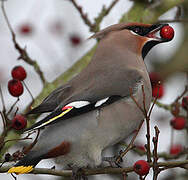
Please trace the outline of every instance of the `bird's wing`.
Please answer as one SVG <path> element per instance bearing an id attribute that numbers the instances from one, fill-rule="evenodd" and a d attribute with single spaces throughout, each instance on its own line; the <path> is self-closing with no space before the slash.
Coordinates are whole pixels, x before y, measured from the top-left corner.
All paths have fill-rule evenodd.
<path id="1" fill-rule="evenodd" d="M 106 86 L 100 86 L 101 82 L 99 80 L 94 79 L 95 84 L 96 83 L 100 85 L 98 86 L 92 86 L 83 90 L 79 91 L 80 90 L 76 90 L 77 93 L 74 93 L 68 85 L 70 89 L 66 91 L 65 92 L 66 96 L 70 97 L 60 103 L 55 110 L 46 117 L 38 122 L 36 123 L 28 129 L 26 129 L 26 131 L 41 128 L 50 124 L 58 122 L 58 121 L 68 119 L 93 110 L 110 104 L 124 97 L 128 97 L 130 94 L 130 89 L 132 89 L 133 93 L 137 90 L 138 83 L 140 83 L 141 79 L 142 79 L 140 75 L 137 71 L 133 70 L 127 70 L 126 73 L 119 77 L 121 79 L 117 79 L 116 75 L 112 78 L 112 82 L 106 83 Z M 49 95 L 43 102 L 39 107 L 40 107 L 44 107 L 44 108 L 41 109 L 45 109 L 45 105 L 50 106 L 50 102 L 53 95 Z M 132 81 L 130 81 L 130 74 L 132 77 Z M 37 110 L 39 113 L 40 109 L 38 110 Z M 92 82 L 91 85 L 93 84 Z"/>
<path id="2" fill-rule="evenodd" d="M 26 131 L 35 130 L 46 126 L 50 124 L 58 122 L 59 120 L 63 120 L 71 118 L 96 109 L 103 107 L 112 103 L 122 98 L 121 96 L 111 96 L 98 101 L 94 103 L 92 103 L 88 101 L 76 101 L 68 104 L 62 108 L 58 108 L 43 119 L 33 125 L 24 131 Z"/>
<path id="3" fill-rule="evenodd" d="M 61 98 L 64 94 L 68 94 L 69 90 L 70 92 L 71 87 L 69 85 L 66 85 L 62 86 L 56 89 L 45 98 L 41 104 L 27 113 L 27 115 L 30 114 L 38 114 L 47 112 L 51 112 L 55 110 L 60 103 L 61 102 L 59 102 Z"/>

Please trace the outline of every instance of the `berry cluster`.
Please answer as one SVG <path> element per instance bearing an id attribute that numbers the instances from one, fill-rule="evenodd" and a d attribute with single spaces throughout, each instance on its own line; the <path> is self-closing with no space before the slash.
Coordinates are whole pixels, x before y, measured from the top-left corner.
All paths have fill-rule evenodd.
<path id="1" fill-rule="evenodd" d="M 9 80 L 8 83 L 8 89 L 10 94 L 15 97 L 20 97 L 18 96 L 22 95 L 24 90 L 23 85 L 21 81 L 22 81 L 26 78 L 27 74 L 25 70 L 22 66 L 16 66 L 12 69 L 11 74 L 13 78 L 14 79 Z"/>
<path id="2" fill-rule="evenodd" d="M 187 124 L 187 122 L 186 117 L 181 116 L 179 115 L 180 109 L 179 111 L 180 103 L 176 102 L 178 103 L 178 106 L 175 108 L 178 109 L 174 111 L 179 112 L 174 114 L 175 117 L 170 121 L 170 124 L 173 129 L 180 131 L 185 129 Z M 177 144 L 170 146 L 170 154 L 175 155 L 176 155 L 182 152 L 183 150 L 183 149 L 182 145 L 178 144 Z M 188 112 L 188 96 L 186 96 L 182 98 L 182 100 L 181 107 Z"/>
<path id="3" fill-rule="evenodd" d="M 8 83 L 8 89 L 10 94 L 15 97 L 18 97 L 23 94 L 24 88 L 22 82 L 27 76 L 27 74 L 25 70 L 22 66 L 16 66 L 12 69 L 11 74 L 13 79 L 9 80 Z M 23 115 L 17 115 L 13 118 L 12 123 L 12 128 L 16 129 L 14 130 L 19 130 L 24 129 L 27 125 L 27 121 Z"/>

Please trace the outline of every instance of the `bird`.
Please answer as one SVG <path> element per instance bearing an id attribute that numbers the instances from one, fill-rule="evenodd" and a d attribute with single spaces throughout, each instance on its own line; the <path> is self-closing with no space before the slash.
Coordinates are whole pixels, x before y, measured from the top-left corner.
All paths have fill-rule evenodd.
<path id="1" fill-rule="evenodd" d="M 99 41 L 94 54 L 89 64 L 77 75 L 65 84 L 57 88 L 44 99 L 40 105 L 32 109 L 28 114 L 34 114 L 49 113 L 48 115 L 27 129 L 26 132 L 40 129 L 41 133 L 34 147 L 19 161 L 15 165 L 9 169 L 9 173 L 23 174 L 32 171 L 39 162 L 44 159 L 55 158 L 56 163 L 63 164 L 72 167 L 78 167 L 82 168 L 87 167 L 91 168 L 100 166 L 103 160 L 102 152 L 106 149 L 129 137 L 138 127 L 141 121 L 145 118 L 144 114 L 139 108 L 135 101 L 148 112 L 152 99 L 152 90 L 147 68 L 145 64 L 144 59 L 153 46 L 158 44 L 170 41 L 169 39 L 158 36 L 160 30 L 169 24 L 146 24 L 133 22 L 131 23 L 122 23 L 112 25 L 96 33 L 90 37 Z M 143 88 L 145 96 L 143 98 Z"/>

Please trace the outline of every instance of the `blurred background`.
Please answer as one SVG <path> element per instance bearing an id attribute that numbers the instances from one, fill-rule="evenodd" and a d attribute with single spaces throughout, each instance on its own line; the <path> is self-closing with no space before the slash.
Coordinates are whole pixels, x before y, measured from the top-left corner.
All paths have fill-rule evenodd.
<path id="1" fill-rule="evenodd" d="M 32 0 L 28 1 L 22 0 L 8 0 L 5 4 L 7 15 L 16 35 L 17 40 L 22 47 L 26 47 L 27 51 L 32 59 L 36 60 L 44 74 L 45 78 L 50 82 L 54 80 L 69 68 L 92 48 L 96 44 L 96 40 L 87 40 L 92 34 L 81 18 L 80 15 L 70 1 L 56 0 Z M 153 48 L 145 59 L 149 72 L 156 73 L 162 82 L 163 89 L 161 91 L 160 103 L 169 104 L 173 102 L 183 91 L 188 82 L 186 73 L 188 72 L 188 53 L 187 49 L 188 45 L 188 21 L 182 22 L 174 22 L 169 24 L 175 29 L 175 37 L 171 42 L 165 43 Z M 40 80 L 33 67 L 22 61 L 16 59 L 20 56 L 14 47 L 11 35 L 4 18 L 0 9 L 0 82 L 7 109 L 17 100 L 9 94 L 7 87 L 8 80 L 11 80 L 11 71 L 14 66 L 21 65 L 27 70 L 27 77 L 25 82 L 35 98 L 42 91 L 42 85 Z M 151 118 L 151 135 L 153 138 L 154 132 L 154 126 L 156 125 L 160 128 L 159 148 L 159 152 L 164 152 L 169 153 L 171 145 L 171 141 L 172 129 L 169 122 L 175 117 L 168 111 L 155 105 Z M 118 22 L 124 13 L 129 11 L 134 4 L 134 1 L 124 0 L 120 0 L 103 20 L 100 27 L 101 29 Z M 99 13 L 104 5 L 108 7 L 112 2 L 109 0 L 91 1 L 87 0 L 77 0 L 76 2 L 82 7 L 84 12 L 87 12 L 89 19 L 93 20 Z M 188 4 L 186 1 L 184 4 L 171 9 L 161 16 L 159 20 L 172 20 L 177 18 L 188 20 Z M 168 178 L 181 180 L 188 178 L 186 170 L 178 169 L 168 170 L 163 172 L 159 175 L 159 179 L 167 180 Z M 179 144 L 183 147 L 187 147 L 187 137 L 186 130 L 179 131 L 173 130 L 173 144 Z M 19 108 L 18 113 L 21 113 L 32 100 L 26 89 L 17 104 Z M 126 157 L 124 162 L 125 166 L 132 166 L 137 159 L 146 159 L 146 157 L 138 155 L 131 151 Z M 40 175 L 19 175 L 18 180 L 34 179 L 62 179 L 56 176 Z M 144 124 L 136 140 L 136 144 L 143 147 L 146 142 L 145 134 L 146 134 L 145 126 Z M 52 160 L 44 160 L 36 166 L 50 168 L 55 164 Z M 96 178 L 117 179 L 122 179 L 122 177 L 104 175 L 100 176 L 95 176 Z M 19 143 L 7 152 L 14 152 L 21 147 L 23 143 Z M 13 178 L 8 174 L 0 174 L 0 178 L 7 180 Z M 137 175 L 131 173 L 128 179 L 138 179 Z M 107 153 L 112 155 L 114 151 L 118 152 L 117 148 Z M 152 171 L 147 178 L 151 180 Z M 181 113 L 185 115 L 185 111 L 181 109 Z M 2 110 L 2 105 L 0 102 L 0 107 Z M 3 123 L 0 122 L 1 128 Z"/>

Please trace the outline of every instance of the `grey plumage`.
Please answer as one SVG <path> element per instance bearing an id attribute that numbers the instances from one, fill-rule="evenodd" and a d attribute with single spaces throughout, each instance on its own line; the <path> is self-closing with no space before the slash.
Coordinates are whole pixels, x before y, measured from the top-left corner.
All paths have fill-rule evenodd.
<path id="1" fill-rule="evenodd" d="M 131 89 L 137 102 L 143 107 L 143 97 L 142 86 L 144 87 L 145 95 L 145 106 L 148 111 L 152 97 L 150 81 L 147 70 L 142 57 L 143 49 L 144 45 L 152 40 L 158 42 L 147 47 L 150 49 L 158 43 L 163 42 L 161 39 L 147 36 L 149 32 L 157 27 L 160 31 L 161 25 L 157 25 L 153 26 L 148 24 L 132 23 L 127 24 L 119 24 L 111 26 L 95 34 L 92 38 L 99 38 L 100 40 L 95 53 L 89 65 L 79 74 L 67 83 L 54 91 L 37 107 L 33 109 L 30 113 L 34 113 L 53 112 L 44 120 L 44 126 L 48 125 L 40 136 L 37 143 L 30 153 L 38 158 L 44 157 L 49 157 L 50 152 L 60 152 L 62 147 L 67 148 L 66 152 L 56 158 L 57 162 L 66 165 L 70 164 L 74 166 L 84 167 L 88 166 L 95 167 L 101 164 L 102 160 L 101 155 L 104 149 L 115 144 L 129 136 L 138 126 L 145 116 L 142 113 L 130 96 Z M 70 103 L 77 101 L 86 101 L 90 102 L 89 106 L 103 99 L 112 96 L 116 96 L 121 97 L 114 102 L 98 108 L 91 109 L 85 113 L 78 114 L 70 116 L 66 121 L 62 115 L 66 110 L 61 109 Z M 133 32 L 135 27 L 143 28 L 144 33 L 140 32 L 139 33 Z M 45 123 L 50 119 L 56 120 L 54 124 Z M 73 108 L 69 113 L 79 111 L 79 108 Z M 18 166 L 25 165 L 23 160 Z M 25 160 L 28 166 L 28 160 L 26 155 Z M 67 144 L 63 142 L 68 142 L 70 145 L 70 150 Z M 31 161 L 30 165 L 35 166 Z M 15 172 L 13 168 L 10 172 Z"/>

